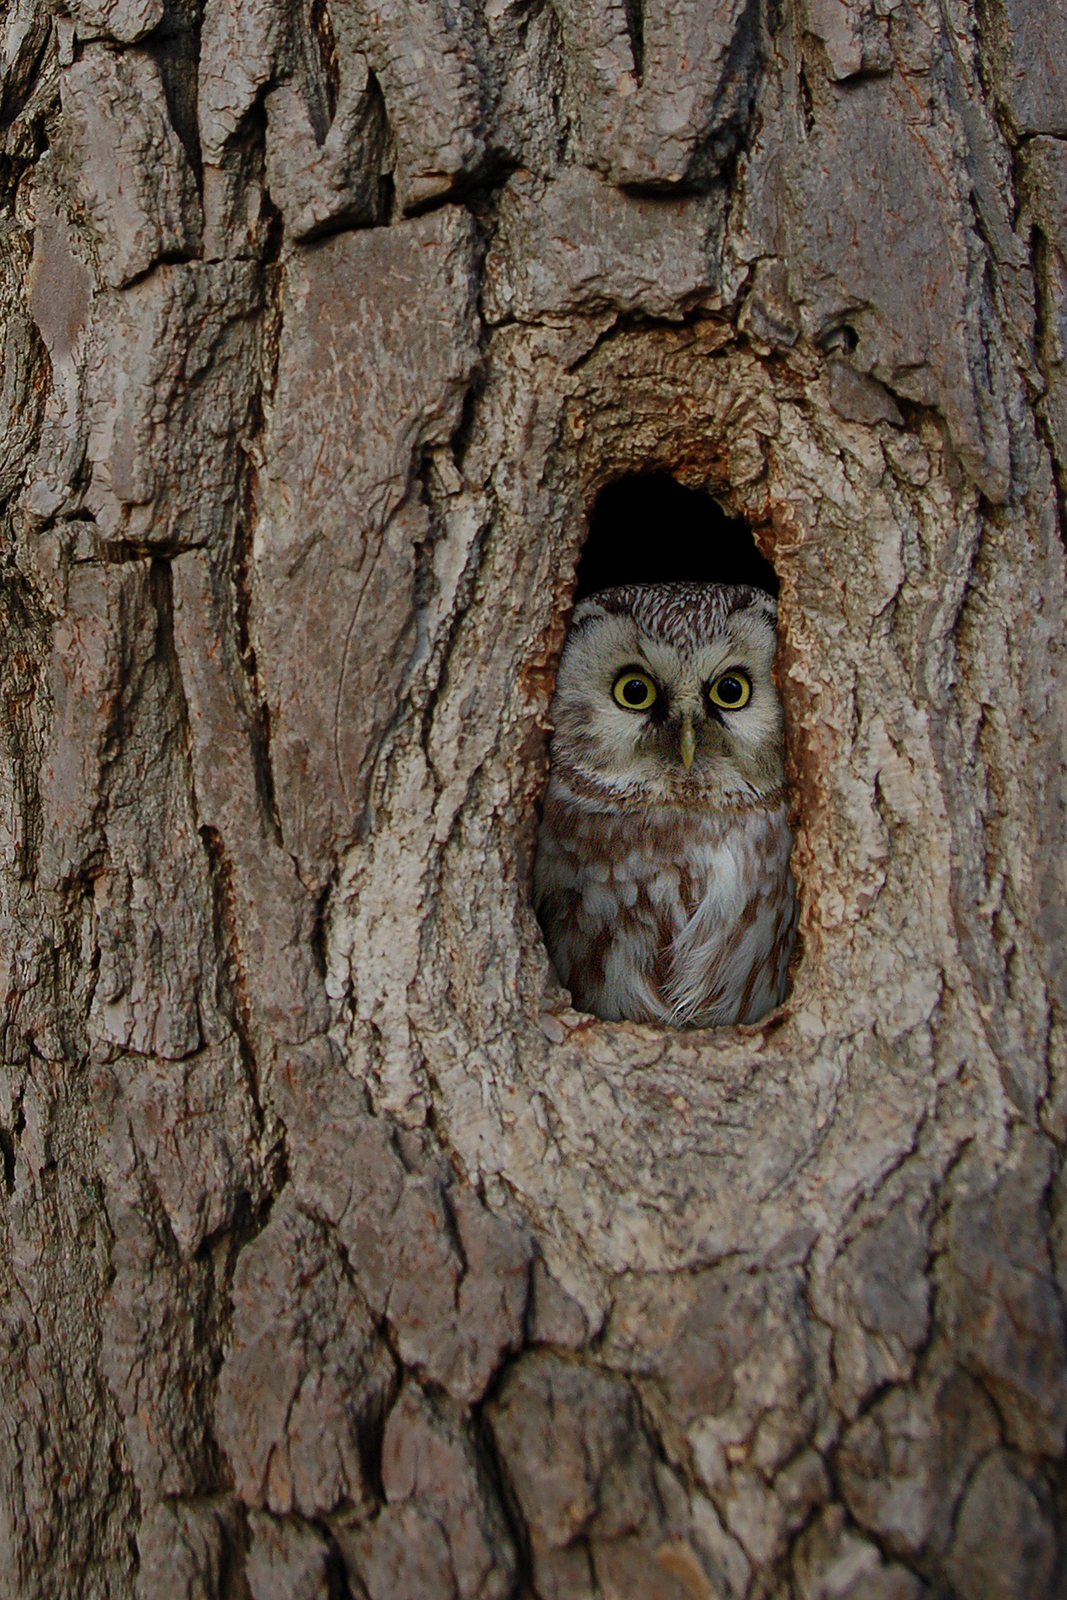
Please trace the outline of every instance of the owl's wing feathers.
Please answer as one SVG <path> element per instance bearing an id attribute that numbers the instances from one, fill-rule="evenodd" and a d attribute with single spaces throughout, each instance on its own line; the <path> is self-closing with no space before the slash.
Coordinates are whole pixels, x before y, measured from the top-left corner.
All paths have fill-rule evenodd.
<path id="1" fill-rule="evenodd" d="M 795 891 L 789 867 L 791 840 L 785 804 L 771 810 L 754 810 L 738 817 L 727 838 L 714 842 L 701 839 L 699 828 L 692 831 L 692 876 L 701 880 L 703 891 L 692 915 L 676 934 L 670 946 L 669 977 L 662 994 L 675 1026 L 701 1027 L 759 1019 L 782 1000 L 795 914 Z"/>
<path id="2" fill-rule="evenodd" d="M 561 802 L 551 786 L 535 866 L 534 899 L 554 965 L 561 982 L 570 990 L 575 1006 L 611 1021 L 634 1017 L 650 1021 L 662 1018 L 662 1001 L 645 973 L 675 929 L 653 904 L 647 881 L 653 870 L 648 852 L 620 847 L 617 827 L 610 821 Z"/>

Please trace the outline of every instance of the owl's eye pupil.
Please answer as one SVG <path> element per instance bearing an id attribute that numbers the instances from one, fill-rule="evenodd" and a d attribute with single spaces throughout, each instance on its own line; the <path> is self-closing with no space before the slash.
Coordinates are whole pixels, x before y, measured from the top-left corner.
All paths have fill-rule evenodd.
<path id="1" fill-rule="evenodd" d="M 742 699 L 745 690 L 737 678 L 727 675 L 719 680 L 717 686 L 720 699 L 728 704 L 733 705 Z"/>
<path id="2" fill-rule="evenodd" d="M 641 704 L 647 697 L 647 685 L 640 679 L 629 679 L 622 687 L 622 695 L 628 704 L 636 706 Z"/>

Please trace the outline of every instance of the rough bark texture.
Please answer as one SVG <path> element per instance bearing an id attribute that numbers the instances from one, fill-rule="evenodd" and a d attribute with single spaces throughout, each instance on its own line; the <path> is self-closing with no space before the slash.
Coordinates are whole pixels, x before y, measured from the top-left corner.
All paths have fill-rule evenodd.
<path id="1" fill-rule="evenodd" d="M 0 1089 L 0 1595 L 39 1600 L 592 1600 L 1047 1600 L 1067 1594 L 1067 1337 L 1064 499 L 1067 494 L 1067 10 L 1029 0 L 68 0 L 10 0 L 0 30 L 0 537 L 0 990 L 4 1003 Z M 748 519 L 781 578 L 781 673 L 796 810 L 803 949 L 789 1003 L 763 1026 L 687 1035 L 578 1017 L 553 984 L 528 897 L 552 677 L 587 508 L 600 485 L 635 470 L 666 470 Z"/>

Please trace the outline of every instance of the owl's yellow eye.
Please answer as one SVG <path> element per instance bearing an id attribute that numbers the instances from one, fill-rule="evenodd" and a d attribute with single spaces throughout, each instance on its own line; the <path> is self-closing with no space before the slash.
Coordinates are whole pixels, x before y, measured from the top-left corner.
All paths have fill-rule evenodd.
<path id="1" fill-rule="evenodd" d="M 629 710 L 638 712 L 645 711 L 652 707 L 658 698 L 658 689 L 653 680 L 641 670 L 633 667 L 627 667 L 617 677 L 613 686 L 613 696 L 617 704 Z"/>
<path id="2" fill-rule="evenodd" d="M 726 710 L 736 710 L 746 705 L 751 697 L 751 683 L 747 676 L 741 671 L 734 669 L 722 674 L 707 687 L 708 698 L 713 705 Z"/>

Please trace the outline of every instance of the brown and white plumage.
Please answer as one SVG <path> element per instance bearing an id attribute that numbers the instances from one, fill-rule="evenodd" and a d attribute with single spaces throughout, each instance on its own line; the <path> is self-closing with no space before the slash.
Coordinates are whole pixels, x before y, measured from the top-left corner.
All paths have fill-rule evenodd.
<path id="1" fill-rule="evenodd" d="M 694 1028 L 757 1020 L 782 1000 L 796 921 L 783 765 L 781 709 L 772 679 L 775 604 L 765 593 L 739 585 L 633 585 L 601 592 L 577 606 L 560 663 L 552 709 L 551 771 L 534 872 L 535 902 L 553 963 L 576 1006 L 602 1017 Z"/>

